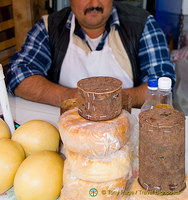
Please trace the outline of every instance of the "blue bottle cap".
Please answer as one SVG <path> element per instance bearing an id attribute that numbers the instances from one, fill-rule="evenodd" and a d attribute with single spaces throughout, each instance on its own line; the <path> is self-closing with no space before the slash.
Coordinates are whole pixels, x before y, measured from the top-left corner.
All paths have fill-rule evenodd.
<path id="1" fill-rule="evenodd" d="M 157 88 L 158 86 L 158 79 L 156 78 L 151 78 L 149 79 L 148 80 L 148 87 Z"/>

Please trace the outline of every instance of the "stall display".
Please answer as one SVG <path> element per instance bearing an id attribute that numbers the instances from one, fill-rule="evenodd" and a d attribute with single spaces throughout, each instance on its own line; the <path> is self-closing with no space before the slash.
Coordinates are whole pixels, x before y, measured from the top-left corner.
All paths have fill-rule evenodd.
<path id="1" fill-rule="evenodd" d="M 80 116 L 78 112 L 78 104 L 77 100 L 70 100 L 63 105 L 65 109 L 60 112 L 65 116 L 71 113 L 76 113 L 77 119 L 81 119 L 86 122 L 82 124 L 82 129 L 83 131 L 79 140 L 78 139 L 78 132 L 72 132 L 71 140 L 74 141 L 74 148 L 70 150 L 71 142 L 68 143 L 67 148 L 64 144 L 63 152 L 67 158 L 64 164 L 64 169 L 63 178 L 64 186 L 62 187 L 61 196 L 56 200 L 71 200 L 70 195 L 73 200 L 81 199 L 112 200 L 155 200 L 159 199 L 172 200 L 183 200 L 187 198 L 187 187 L 176 195 L 157 195 L 148 194 L 149 191 L 144 190 L 137 181 L 139 176 L 138 171 L 138 156 L 137 158 L 138 138 L 137 121 L 134 116 L 138 116 L 140 109 L 132 109 L 132 114 L 123 110 L 120 115 L 110 120 L 100 121 L 94 121 L 88 120 Z M 16 97 L 14 98 L 9 96 L 10 104 L 14 118 L 20 125 L 30 120 L 37 119 L 45 120 L 55 125 L 59 119 L 60 108 L 32 102 Z M 115 125 L 110 124 L 115 127 L 113 130 L 116 143 L 113 144 L 113 137 L 109 137 L 106 131 L 102 133 L 105 127 L 109 122 L 114 123 L 115 120 L 120 121 L 119 126 L 125 123 L 124 128 L 127 132 L 121 137 L 120 133 Z M 0 200 L 19 200 L 15 195 L 14 187 L 12 187 L 1 194 L 0 195 Z M 185 140 L 185 164 L 186 178 L 188 173 L 187 163 L 188 141 L 188 119 L 186 115 Z M 103 141 L 100 148 L 100 151 L 92 147 L 92 141 L 89 136 L 95 131 L 98 141 Z M 99 133 L 92 124 L 101 124 L 100 128 L 101 132 Z M 174 130 L 182 135 L 183 127 L 181 131 L 177 131 L 176 128 L 172 128 L 172 135 Z M 177 143 L 183 141 L 183 137 L 176 139 Z M 91 125 L 91 131 L 86 132 L 88 125 Z M 99 177 L 103 179 L 103 182 L 96 182 Z M 178 120 L 177 127 L 181 121 L 178 117 L 174 117 Z M 81 148 L 83 144 L 87 145 L 84 150 Z M 97 152 L 103 152 L 104 148 L 106 150 L 101 154 L 97 154 Z M 78 121 L 70 117 L 69 120 Z M 112 146 L 114 147 L 113 151 L 110 151 Z M 95 149 L 95 153 L 91 153 L 93 149 Z M 122 117 L 121 121 L 116 118 Z M 68 126 L 71 124 L 63 122 Z M 123 138 L 120 143 L 117 141 Z M 104 176 L 100 177 L 99 172 Z M 88 137 L 84 139 L 84 138 L 88 133 Z M 123 114 L 124 117 L 120 116 Z M 80 149 L 79 152 L 76 150 Z M 165 118 L 170 119 L 170 117 Z"/>
<path id="2" fill-rule="evenodd" d="M 64 175 L 64 185 L 61 194 L 61 199 L 77 199 L 88 200 L 94 197 L 98 200 L 106 200 L 104 199 L 115 200 L 121 198 L 121 191 L 125 190 L 129 180 L 132 176 L 133 171 L 132 167 L 136 143 L 135 137 L 135 127 L 136 123 L 130 113 L 122 109 L 122 97 L 121 88 L 122 84 L 119 80 L 109 77 L 90 77 L 92 78 L 83 79 L 78 82 L 79 95 L 78 100 L 78 107 L 74 108 L 63 113 L 60 118 L 58 125 L 60 133 L 64 146 L 63 152 L 66 158 L 66 161 Z M 117 192 L 117 196 L 113 194 Z"/>

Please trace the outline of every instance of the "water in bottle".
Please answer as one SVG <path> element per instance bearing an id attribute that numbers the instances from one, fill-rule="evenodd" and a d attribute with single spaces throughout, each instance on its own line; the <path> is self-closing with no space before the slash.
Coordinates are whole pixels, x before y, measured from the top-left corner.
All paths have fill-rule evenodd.
<path id="1" fill-rule="evenodd" d="M 145 103 L 143 104 L 141 108 L 141 112 L 147 110 L 153 109 L 156 104 L 157 104 L 158 98 L 158 79 L 154 78 L 150 78 L 148 81 L 148 90 L 147 90 Z"/>

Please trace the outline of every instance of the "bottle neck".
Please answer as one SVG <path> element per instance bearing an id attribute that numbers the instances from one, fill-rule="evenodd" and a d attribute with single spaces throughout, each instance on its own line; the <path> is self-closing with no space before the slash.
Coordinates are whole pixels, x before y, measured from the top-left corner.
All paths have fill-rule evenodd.
<path id="1" fill-rule="evenodd" d="M 171 92 L 171 88 L 169 89 L 164 89 L 158 88 L 158 91 L 165 92 Z"/>
<path id="2" fill-rule="evenodd" d="M 150 94 L 154 93 L 152 94 L 158 93 L 158 89 L 156 88 L 157 89 L 149 88 L 148 86 L 147 95 L 148 93 Z"/>
<path id="3" fill-rule="evenodd" d="M 148 85 L 148 90 L 150 90 L 155 91 L 159 89 L 156 87 L 149 87 Z"/>

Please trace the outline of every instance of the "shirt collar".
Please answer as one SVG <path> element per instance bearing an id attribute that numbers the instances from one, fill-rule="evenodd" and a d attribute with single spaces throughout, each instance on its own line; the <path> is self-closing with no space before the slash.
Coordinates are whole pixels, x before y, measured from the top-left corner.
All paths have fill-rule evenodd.
<path id="1" fill-rule="evenodd" d="M 111 14 L 109 18 L 110 26 L 111 28 L 114 24 L 116 28 L 117 29 L 118 29 L 120 25 L 119 19 L 116 7 L 114 6 L 116 5 L 113 5 Z M 68 17 L 66 25 L 66 26 L 69 30 L 71 26 L 72 15 L 73 17 L 73 12 L 71 11 Z M 78 23 L 76 23 L 76 26 L 78 26 Z M 76 30 L 78 30 L 77 27 Z"/>

